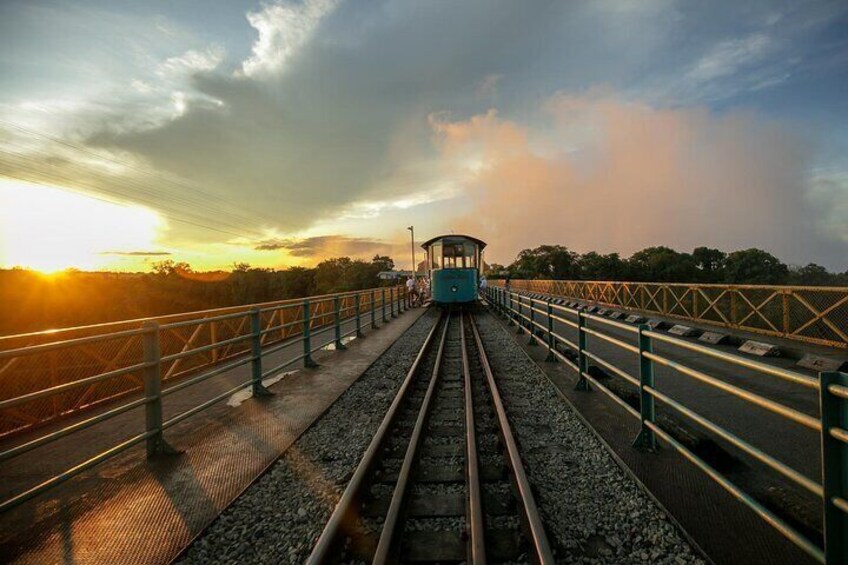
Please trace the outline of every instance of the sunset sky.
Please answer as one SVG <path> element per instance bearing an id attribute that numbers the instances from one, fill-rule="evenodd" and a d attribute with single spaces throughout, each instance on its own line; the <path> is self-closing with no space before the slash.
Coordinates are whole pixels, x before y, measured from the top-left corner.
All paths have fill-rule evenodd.
<path id="1" fill-rule="evenodd" d="M 652 244 L 685 250 L 704 244 L 728 250 L 760 246 L 792 264 L 819 263 L 839 272 L 848 268 L 848 2 L 701 2 L 605 0 L 534 2 L 465 1 L 461 2 L 316 0 L 267 2 L 139 1 L 5 1 L 0 4 L 0 267 L 24 266 L 50 272 L 61 268 L 147 270 L 152 262 L 171 258 L 208 270 L 244 261 L 256 266 L 310 265 L 327 256 L 390 254 L 408 267 L 408 225 L 414 224 L 420 240 L 448 231 L 468 232 L 489 242 L 488 261 L 508 263 L 521 248 L 556 242 L 575 250 L 629 253 Z"/>

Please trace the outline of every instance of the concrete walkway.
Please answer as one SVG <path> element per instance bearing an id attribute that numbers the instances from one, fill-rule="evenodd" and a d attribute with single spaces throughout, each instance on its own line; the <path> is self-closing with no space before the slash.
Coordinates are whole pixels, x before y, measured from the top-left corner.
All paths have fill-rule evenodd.
<path id="1" fill-rule="evenodd" d="M 365 328 L 366 338 L 349 342 L 347 351 L 319 351 L 314 357 L 321 367 L 305 370 L 294 364 L 284 378 L 265 380 L 274 396 L 257 400 L 240 393 L 166 430 L 166 440 L 183 454 L 146 460 L 143 444 L 133 448 L 0 517 L 0 561 L 30 563 L 164 563 L 168 562 L 258 475 L 294 442 L 425 310 L 411 310 L 376 330 Z M 0 494 L 6 498 L 69 468 L 143 430 L 143 411 L 133 410 L 87 430 L 31 452 L 0 466 Z M 191 408 L 249 378 L 249 364 L 169 396 L 164 404 L 165 419 Z M 271 368 L 300 353 L 295 345 L 262 359 Z M 325 332 L 315 344 L 332 341 L 332 332 Z M 30 438 L 16 438 L 17 443 Z"/>

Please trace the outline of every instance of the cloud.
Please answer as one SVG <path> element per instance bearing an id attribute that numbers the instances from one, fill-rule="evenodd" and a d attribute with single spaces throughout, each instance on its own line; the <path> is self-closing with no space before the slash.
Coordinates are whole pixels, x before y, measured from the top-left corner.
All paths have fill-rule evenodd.
<path id="1" fill-rule="evenodd" d="M 270 75 L 279 72 L 303 45 L 307 43 L 324 17 L 334 9 L 337 3 L 335 0 L 306 0 L 300 3 L 288 1 L 280 4 L 265 5 L 259 12 L 248 12 L 247 18 L 251 26 L 257 30 L 259 35 L 252 48 L 252 56 L 243 63 L 241 71 L 246 76 L 253 77 Z"/>
<path id="2" fill-rule="evenodd" d="M 492 96 L 496 94 L 498 84 L 505 76 L 501 74 L 487 74 L 479 83 L 476 89 L 476 94 L 477 98 L 484 99 Z"/>
<path id="3" fill-rule="evenodd" d="M 144 257 L 167 256 L 173 255 L 171 252 L 163 251 L 151 251 L 139 250 L 137 251 L 103 251 L 99 253 L 101 255 L 135 257 Z"/>
<path id="4" fill-rule="evenodd" d="M 723 41 L 716 45 L 696 63 L 687 75 L 689 80 L 696 82 L 704 82 L 734 74 L 743 67 L 758 62 L 769 52 L 773 45 L 772 40 L 766 35 L 762 33 L 756 33 L 743 38 Z"/>
<path id="5" fill-rule="evenodd" d="M 338 235 L 326 235 L 298 239 L 294 238 L 286 239 L 274 238 L 257 243 L 255 249 L 264 251 L 285 250 L 292 256 L 302 258 L 319 258 L 343 256 L 358 257 L 388 252 L 393 248 L 392 244 L 380 241 L 361 238 L 355 238 Z"/>
<path id="6" fill-rule="evenodd" d="M 793 262 L 819 261 L 843 269 L 848 241 L 835 233 L 820 233 L 815 228 L 815 213 L 808 200 L 805 173 L 809 159 L 802 138 L 755 114 L 741 111 L 717 115 L 703 108 L 665 109 L 621 100 L 613 94 L 595 91 L 582 95 L 559 94 L 545 102 L 534 125 L 501 118 L 494 110 L 463 120 L 432 119 L 437 142 L 445 159 L 447 173 L 465 181 L 475 212 L 464 219 L 462 228 L 489 241 L 494 260 L 510 261 L 521 248 L 556 242 L 580 251 L 594 250 L 627 254 L 650 245 L 668 245 L 685 251 L 704 244 L 730 250 L 755 246 L 770 250 Z"/>

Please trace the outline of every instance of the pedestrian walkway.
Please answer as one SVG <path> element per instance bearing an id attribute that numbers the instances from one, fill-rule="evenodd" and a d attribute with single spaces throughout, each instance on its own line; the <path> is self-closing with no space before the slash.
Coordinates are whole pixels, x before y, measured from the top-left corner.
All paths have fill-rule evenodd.
<path id="1" fill-rule="evenodd" d="M 241 393 L 169 429 L 165 439 L 182 454 L 147 460 L 143 443 L 0 517 L 0 560 L 27 563 L 167 563 L 346 390 L 370 364 L 392 344 L 425 310 L 415 309 L 376 330 L 366 329 L 366 338 L 349 343 L 346 351 L 320 351 L 313 357 L 321 365 L 316 369 L 299 369 L 292 364 L 292 372 L 265 381 L 275 396 L 255 399 Z M 65 470 L 140 431 L 145 422 L 142 410 L 132 410 L 102 424 L 31 452 L 0 468 L 0 493 L 4 498 Z M 197 405 L 249 378 L 249 364 L 171 395 L 163 407 L 166 419 Z M 275 366 L 299 354 L 295 347 L 264 357 L 269 366 Z"/>

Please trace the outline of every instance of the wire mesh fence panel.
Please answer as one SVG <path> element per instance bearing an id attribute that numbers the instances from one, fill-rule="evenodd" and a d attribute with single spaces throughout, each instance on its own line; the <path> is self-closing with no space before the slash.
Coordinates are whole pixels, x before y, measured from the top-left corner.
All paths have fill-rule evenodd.
<path id="1" fill-rule="evenodd" d="M 604 305 L 715 325 L 824 345 L 848 348 L 848 288 L 697 284 L 532 280 L 512 280 L 509 286 L 515 290 L 550 294 Z M 505 281 L 491 281 L 494 286 L 503 286 Z"/>

